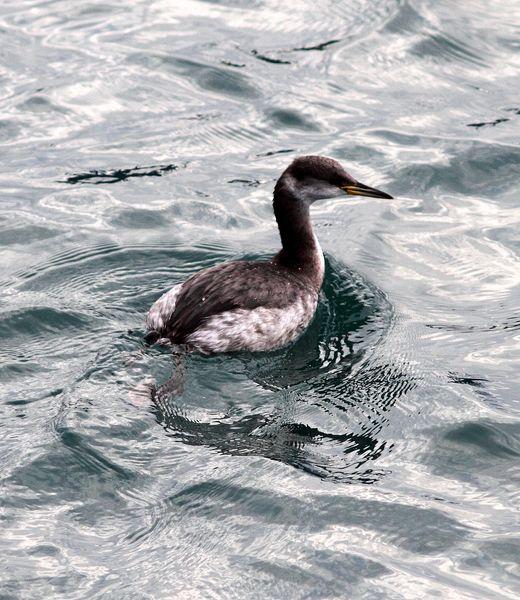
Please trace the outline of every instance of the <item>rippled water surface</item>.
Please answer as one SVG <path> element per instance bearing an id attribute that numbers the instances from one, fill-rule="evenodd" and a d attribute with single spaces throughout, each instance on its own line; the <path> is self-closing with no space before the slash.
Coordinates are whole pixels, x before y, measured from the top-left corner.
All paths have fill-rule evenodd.
<path id="1" fill-rule="evenodd" d="M 72 1 L 24 0 L 0 3 L 0 182 L 1 309 L 0 318 L 1 436 L 1 598 L 467 598 L 517 598 L 520 591 L 519 463 L 520 451 L 520 193 L 520 8 L 517 1 L 357 0 L 350 1 L 192 0 Z M 270 204 L 274 181 L 295 155 L 326 154 L 341 160 L 358 179 L 394 194 L 394 201 L 359 198 L 326 200 L 313 208 L 313 219 L 326 256 L 326 277 L 316 319 L 294 345 L 269 354 L 188 358 L 184 393 L 152 404 L 141 391 L 143 380 L 166 381 L 174 368 L 167 349 L 142 347 L 143 321 L 147 308 L 162 292 L 199 269 L 231 258 L 268 256 L 279 244 Z"/>

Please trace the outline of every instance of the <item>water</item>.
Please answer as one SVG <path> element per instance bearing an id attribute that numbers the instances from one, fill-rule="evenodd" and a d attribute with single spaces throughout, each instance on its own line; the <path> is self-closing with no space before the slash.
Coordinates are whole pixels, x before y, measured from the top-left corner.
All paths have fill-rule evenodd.
<path id="1" fill-rule="evenodd" d="M 0 240 L 2 256 L 1 353 L 1 598 L 424 598 L 516 598 L 520 592 L 518 494 L 520 442 L 519 137 L 520 10 L 517 2 L 398 0 L 278 3 L 273 0 L 89 2 L 27 0 L 0 4 Z M 312 209 L 316 230 L 327 256 L 327 273 L 317 317 L 303 337 L 291 347 L 261 356 L 189 357 L 184 394 L 156 407 L 134 393 L 143 379 L 167 380 L 173 365 L 166 350 L 141 348 L 144 312 L 160 293 L 199 269 L 230 258 L 267 256 L 279 246 L 269 201 L 275 179 L 293 157 L 306 152 L 335 156 L 360 180 L 396 195 L 393 201 L 354 198 L 325 201 Z"/>

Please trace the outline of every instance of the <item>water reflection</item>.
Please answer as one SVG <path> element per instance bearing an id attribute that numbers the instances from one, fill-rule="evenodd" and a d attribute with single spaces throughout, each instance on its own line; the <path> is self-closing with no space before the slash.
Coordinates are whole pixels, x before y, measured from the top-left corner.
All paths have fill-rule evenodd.
<path id="1" fill-rule="evenodd" d="M 62 183 L 74 184 L 83 183 L 88 183 L 97 185 L 104 184 L 110 184 L 124 181 L 130 178 L 141 177 L 158 177 L 171 172 L 177 170 L 178 166 L 174 164 L 161 164 L 142 167 L 124 168 L 109 170 L 91 170 L 85 173 L 79 173 L 68 176 Z"/>
<path id="2" fill-rule="evenodd" d="M 275 396 L 274 405 L 266 402 L 268 410 L 258 406 L 253 413 L 241 414 L 238 418 L 225 414 L 207 421 L 190 416 L 190 409 L 175 395 L 160 394 L 154 398 L 153 414 L 170 436 L 185 444 L 207 446 L 225 454 L 261 456 L 287 464 L 321 477 L 337 481 L 373 483 L 385 472 L 373 464 L 384 452 L 391 449 L 384 436 L 386 414 L 400 397 L 413 389 L 415 382 L 403 363 L 386 363 L 378 353 L 378 347 L 392 323 L 392 307 L 382 292 L 355 273 L 329 258 L 326 276 L 316 317 L 303 336 L 288 348 L 271 353 L 243 357 L 247 376 Z"/>
<path id="3" fill-rule="evenodd" d="M 443 0 L 299 0 L 285 4 L 274 0 L 129 0 L 125 2 L 28 0 L 0 3 L 0 151 L 0 246 L 2 253 L 0 335 L 2 525 L 0 595 L 7 597 L 228 597 L 232 581 L 243 598 L 360 598 L 516 598 L 519 407 L 518 123 L 518 0 L 454 2 Z M 171 356 L 158 348 L 139 353 L 144 313 L 159 294 L 199 269 L 252 252 L 275 249 L 278 241 L 269 200 L 275 179 L 296 154 L 325 154 L 339 159 L 361 179 L 384 185 L 398 200 L 388 203 L 331 201 L 315 207 L 314 220 L 322 246 L 353 271 L 331 261 L 317 319 L 295 346 L 266 356 L 189 357 L 186 391 L 160 407 L 131 403 L 128 392 L 149 376 L 160 382 L 171 373 Z"/>

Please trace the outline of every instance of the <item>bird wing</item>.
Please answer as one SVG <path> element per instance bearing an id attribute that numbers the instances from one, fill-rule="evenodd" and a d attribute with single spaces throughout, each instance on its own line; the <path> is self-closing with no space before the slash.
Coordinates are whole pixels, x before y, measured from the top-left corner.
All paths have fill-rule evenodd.
<path id="1" fill-rule="evenodd" d="M 223 312 L 238 309 L 252 310 L 261 306 L 268 308 L 280 308 L 296 301 L 298 294 L 305 286 L 301 280 L 273 262 L 255 261 L 237 261 L 218 265 L 195 274 L 183 284 L 172 315 L 164 325 L 161 334 L 171 339 L 175 343 L 184 343 L 187 336 L 197 329 L 210 317 Z"/>

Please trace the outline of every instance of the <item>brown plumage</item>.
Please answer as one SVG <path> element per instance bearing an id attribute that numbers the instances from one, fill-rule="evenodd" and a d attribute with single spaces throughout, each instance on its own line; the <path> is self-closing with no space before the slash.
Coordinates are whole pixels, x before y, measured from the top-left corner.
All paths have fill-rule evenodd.
<path id="1" fill-rule="evenodd" d="M 233 261 L 200 271 L 159 298 L 150 310 L 147 320 L 148 333 L 146 339 L 151 343 L 165 337 L 175 344 L 185 344 L 191 349 L 207 353 L 243 350 L 268 350 L 292 341 L 308 325 L 314 313 L 324 273 L 324 261 L 320 246 L 313 232 L 309 208 L 314 201 L 339 195 L 356 193 L 378 197 L 391 197 L 384 193 L 359 183 L 334 159 L 316 156 L 305 156 L 296 159 L 282 174 L 274 188 L 273 207 L 282 243 L 282 249 L 270 261 Z"/>

